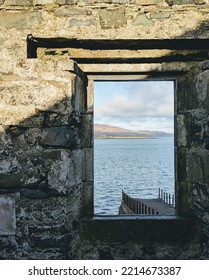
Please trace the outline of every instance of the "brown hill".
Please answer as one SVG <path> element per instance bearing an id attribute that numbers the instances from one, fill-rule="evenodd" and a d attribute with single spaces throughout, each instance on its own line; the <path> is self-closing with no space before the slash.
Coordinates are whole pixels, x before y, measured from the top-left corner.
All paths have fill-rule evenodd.
<path id="1" fill-rule="evenodd" d="M 160 131 L 153 131 L 145 130 L 137 131 L 126 129 L 120 127 L 107 125 L 105 124 L 95 124 L 94 127 L 94 134 L 95 138 L 102 138 L 121 137 L 140 137 L 147 138 L 164 137 L 168 137 L 173 136 L 171 135 L 173 134 Z"/>

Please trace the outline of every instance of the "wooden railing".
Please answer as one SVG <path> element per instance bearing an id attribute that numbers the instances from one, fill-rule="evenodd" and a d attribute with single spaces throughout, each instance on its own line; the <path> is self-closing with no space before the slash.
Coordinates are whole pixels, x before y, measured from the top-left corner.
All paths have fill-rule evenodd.
<path id="1" fill-rule="evenodd" d="M 128 195 L 123 191 L 122 192 L 122 203 L 124 203 L 126 207 L 127 207 L 135 214 L 153 215 L 159 215 L 159 212 L 155 210 L 155 209 L 148 206 L 144 203 L 140 201 L 136 198 L 133 198 Z"/>
<path id="2" fill-rule="evenodd" d="M 175 196 L 165 192 L 161 189 L 159 188 L 158 198 L 162 199 L 164 202 L 170 206 L 175 207 Z"/>

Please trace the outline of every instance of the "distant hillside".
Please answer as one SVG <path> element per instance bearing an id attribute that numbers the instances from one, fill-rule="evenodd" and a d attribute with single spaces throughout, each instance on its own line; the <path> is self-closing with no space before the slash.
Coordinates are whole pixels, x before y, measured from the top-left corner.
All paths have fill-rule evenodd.
<path id="1" fill-rule="evenodd" d="M 136 131 L 132 130 L 124 129 L 120 127 L 107 125 L 103 124 L 95 124 L 94 127 L 94 137 L 97 138 L 148 138 L 165 137 L 169 137 L 173 134 L 160 131 L 154 131 L 144 130 Z"/>

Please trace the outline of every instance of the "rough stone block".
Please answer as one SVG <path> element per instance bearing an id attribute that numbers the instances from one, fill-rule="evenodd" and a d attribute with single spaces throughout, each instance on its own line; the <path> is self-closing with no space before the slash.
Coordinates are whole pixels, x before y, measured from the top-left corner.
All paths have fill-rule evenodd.
<path id="1" fill-rule="evenodd" d="M 14 173 L 12 174 L 1 174 L 0 177 L 0 188 L 20 188 L 21 184 L 21 180 L 22 174 L 20 173 Z"/>
<path id="2" fill-rule="evenodd" d="M 169 0 L 169 3 L 172 5 L 183 5 L 190 4 L 194 4 L 194 0 Z"/>
<path id="3" fill-rule="evenodd" d="M 151 15 L 151 19 L 166 19 L 170 17 L 170 13 L 152 13 Z"/>
<path id="4" fill-rule="evenodd" d="M 113 0 L 94 0 L 94 3 L 112 3 Z"/>
<path id="5" fill-rule="evenodd" d="M 79 4 L 83 4 L 81 5 L 88 4 L 92 4 L 92 0 L 74 0 L 74 3 Z"/>
<path id="6" fill-rule="evenodd" d="M 56 0 L 56 4 L 61 5 L 65 5 L 66 4 L 66 0 Z"/>
<path id="7" fill-rule="evenodd" d="M 89 181 L 93 180 L 93 154 L 92 149 L 85 149 L 85 165 L 84 176 L 85 180 Z"/>
<path id="8" fill-rule="evenodd" d="M 112 3 L 117 4 L 128 4 L 129 2 L 129 0 L 112 0 Z"/>
<path id="9" fill-rule="evenodd" d="M 209 70 L 207 70 L 197 76 L 196 83 L 196 88 L 198 96 L 198 100 L 201 107 L 205 109 L 208 109 L 209 107 Z"/>
<path id="10" fill-rule="evenodd" d="M 43 159 L 59 160 L 61 159 L 61 154 L 62 150 L 60 149 L 48 149 L 44 151 L 43 152 Z"/>
<path id="11" fill-rule="evenodd" d="M 82 193 L 82 204 L 83 216 L 92 216 L 93 214 L 93 207 L 94 209 L 93 202 L 93 191 L 92 182 L 86 182 L 83 184 Z"/>
<path id="12" fill-rule="evenodd" d="M 55 190 L 58 194 L 65 194 L 67 190 L 67 188 L 72 187 L 78 184 L 82 181 L 82 174 L 83 154 L 81 150 L 78 150 L 72 152 L 72 153 L 64 150 L 61 153 L 61 157 L 58 161 L 53 161 L 53 163 L 50 168 L 50 170 L 48 174 L 48 183 L 51 189 Z"/>
<path id="13" fill-rule="evenodd" d="M 93 139 L 92 133 L 93 129 L 92 128 L 92 114 L 83 114 L 81 120 L 82 118 L 82 122 L 81 129 L 79 129 L 79 136 L 82 141 L 82 147 L 88 148 L 92 147 L 92 137 Z"/>
<path id="14" fill-rule="evenodd" d="M 87 10 L 83 9 L 67 7 L 62 7 L 60 8 L 55 11 L 55 15 L 62 16 L 74 16 L 83 15 L 87 15 Z"/>
<path id="15" fill-rule="evenodd" d="M 208 0 L 194 0 L 194 4 L 199 5 L 201 5 L 208 4 Z"/>
<path id="16" fill-rule="evenodd" d="M 48 182 L 50 189 L 52 189 L 61 194 L 66 194 L 67 190 L 68 185 L 69 186 L 71 176 L 74 179 L 74 168 L 72 160 L 70 156 L 67 152 L 65 154 L 63 151 L 62 155 L 62 159 L 58 161 L 53 162 L 50 172 L 48 174 Z M 73 184 L 74 186 L 74 182 L 75 180 L 73 180 Z"/>
<path id="17" fill-rule="evenodd" d="M 209 183 L 209 172 L 208 174 L 209 166 L 209 158 L 208 153 L 199 149 L 196 149 L 192 148 L 189 154 L 188 161 L 188 177 L 190 181 L 191 182 L 195 182 L 208 185 Z"/>
<path id="18" fill-rule="evenodd" d="M 176 180 L 179 182 L 184 182 L 186 181 L 187 171 L 187 149 L 185 148 L 178 148 L 177 159 L 177 168 L 176 172 L 177 172 L 176 176 Z"/>
<path id="19" fill-rule="evenodd" d="M 43 5 L 52 4 L 56 3 L 56 0 L 34 0 L 33 4 L 34 2 L 34 5 Z"/>
<path id="20" fill-rule="evenodd" d="M 16 157 L 13 156 L 7 153 L 7 151 L 2 151 L 0 154 L 0 188 L 17 187 L 21 186 L 20 185 L 21 171 L 21 166 Z"/>
<path id="21" fill-rule="evenodd" d="M 53 113 L 50 112 L 45 114 L 44 126 L 46 127 L 59 126 L 71 124 L 70 123 L 71 120 L 69 119 L 69 115 L 65 114 L 61 115 L 63 114 Z"/>
<path id="22" fill-rule="evenodd" d="M 36 136 L 40 139 L 39 141 L 40 145 L 46 146 L 57 147 L 57 146 L 62 147 L 75 148 L 79 145 L 79 141 L 77 137 L 76 129 L 70 128 L 72 127 L 63 126 L 61 127 L 55 127 L 45 128 L 43 129 L 43 133 L 39 133 L 41 134 Z"/>
<path id="23" fill-rule="evenodd" d="M 177 118 L 177 125 L 178 123 L 177 130 L 178 144 L 179 148 L 180 146 L 185 147 L 187 144 L 187 131 L 185 123 L 185 116 L 183 115 L 178 115 Z"/>
<path id="24" fill-rule="evenodd" d="M 156 5 L 163 2 L 161 1 L 163 0 L 137 0 L 138 5 Z"/>
<path id="25" fill-rule="evenodd" d="M 44 122 L 44 117 L 45 117 L 43 113 L 41 113 L 36 115 L 35 115 L 31 117 L 24 119 L 20 124 L 20 128 L 17 128 L 17 130 L 21 130 L 21 126 L 25 128 L 27 127 L 31 128 L 36 127 L 42 127 Z"/>
<path id="26" fill-rule="evenodd" d="M 72 27 L 82 27 L 94 25 L 97 23 L 92 19 L 81 19 L 73 18 L 69 20 L 69 26 Z"/>
<path id="27" fill-rule="evenodd" d="M 100 23 L 102 28 L 118 28 L 123 26 L 126 25 L 127 21 L 125 15 L 125 9 L 123 8 L 118 8 L 120 9 L 112 10 L 103 9 L 99 11 Z"/>
<path id="28" fill-rule="evenodd" d="M 66 249 L 66 246 L 69 246 L 71 240 L 71 236 L 70 234 L 62 235 L 57 234 L 55 235 L 51 235 L 50 232 L 47 236 L 45 232 L 43 237 L 43 234 L 33 234 L 33 238 L 32 236 L 30 245 L 33 247 L 37 247 L 43 249 L 55 248 L 57 247 L 62 248 L 62 250 Z"/>
<path id="29" fill-rule="evenodd" d="M 191 141 L 193 146 L 207 149 L 208 151 L 209 147 L 209 111 L 207 110 L 195 110 L 192 114 L 191 120 L 188 120 L 188 123 L 190 123 L 190 131 L 191 137 L 190 135 Z"/>
<path id="30" fill-rule="evenodd" d="M 138 15 L 135 19 L 132 24 L 135 25 L 139 25 L 148 26 L 153 25 L 153 21 L 149 19 L 146 15 L 142 14 Z"/>
<path id="31" fill-rule="evenodd" d="M 0 235 L 13 235 L 15 234 L 16 226 L 15 206 L 15 202 L 13 198 L 11 197 L 5 196 L 1 196 L 0 199 Z"/>
<path id="32" fill-rule="evenodd" d="M 7 6 L 7 5 L 10 6 L 28 6 L 32 5 L 31 1 L 29 0 L 5 0 L 4 5 Z"/>
<path id="33" fill-rule="evenodd" d="M 201 64 L 202 70 L 204 71 L 209 69 L 209 60 L 205 61 L 202 63 Z"/>
<path id="34" fill-rule="evenodd" d="M 42 13 L 40 12 L 31 12 L 25 13 L 27 12 L 20 12 L 22 13 L 17 12 L 13 13 L 7 12 L 2 11 L 1 13 L 0 11 L 0 26 L 3 28 L 7 28 L 9 29 L 14 28 L 19 30 L 24 29 L 28 29 L 32 28 L 34 24 L 37 24 L 41 22 L 42 20 Z"/>
<path id="35" fill-rule="evenodd" d="M 74 166 L 74 176 L 71 180 L 71 181 L 75 180 L 75 183 L 78 184 L 82 181 L 83 170 L 84 160 L 84 155 L 83 150 L 79 149 L 72 152 L 72 158 Z"/>
<path id="36" fill-rule="evenodd" d="M 43 199 L 48 197 L 48 195 L 44 192 L 39 190 L 25 189 L 21 189 L 20 193 L 23 197 L 31 199 Z"/>

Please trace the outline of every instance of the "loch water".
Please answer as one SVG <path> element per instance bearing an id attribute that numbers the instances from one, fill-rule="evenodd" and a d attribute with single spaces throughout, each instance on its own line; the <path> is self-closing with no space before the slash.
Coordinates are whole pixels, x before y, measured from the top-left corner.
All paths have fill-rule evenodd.
<path id="1" fill-rule="evenodd" d="M 158 194 L 158 189 L 160 188 L 169 193 L 174 195 L 174 141 L 173 137 L 161 137 L 163 138 L 149 139 L 94 139 L 94 215 L 118 215 L 119 208 L 121 201 L 121 194 L 123 189 L 130 196 L 138 198 L 157 198 Z"/>

